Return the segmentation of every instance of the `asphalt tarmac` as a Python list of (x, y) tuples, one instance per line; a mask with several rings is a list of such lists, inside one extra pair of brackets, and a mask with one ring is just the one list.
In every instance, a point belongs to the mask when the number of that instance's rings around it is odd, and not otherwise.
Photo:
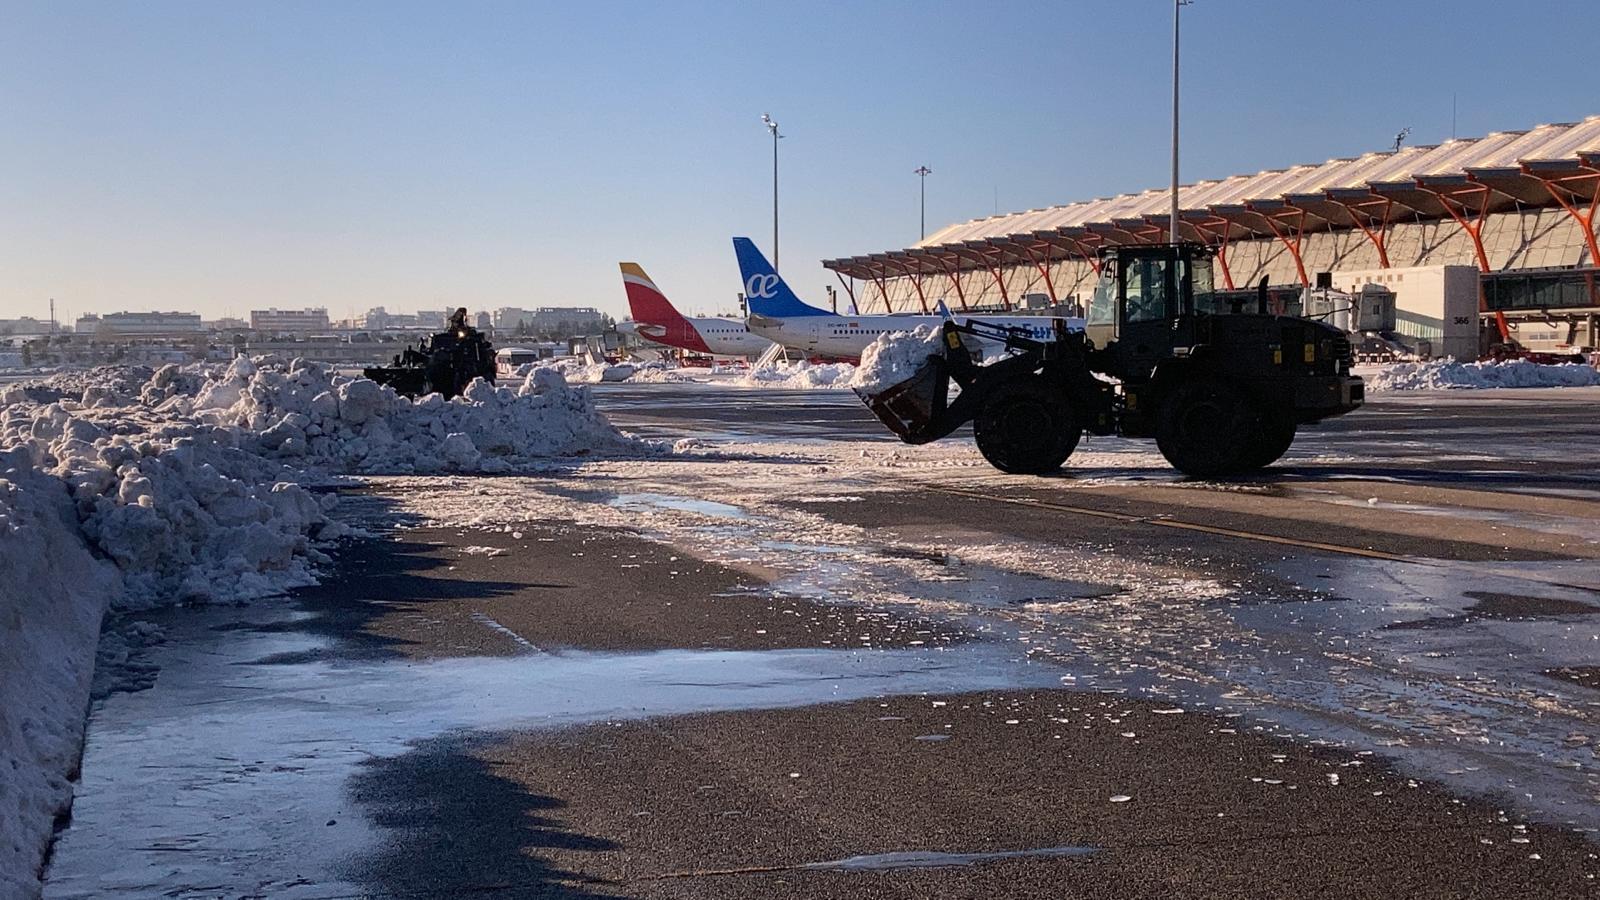
[[(1390, 754), (1321, 739), (1309, 718), (1143, 696), (1069, 675), (1085, 652), (1168, 678), (1199, 678), (1206, 634), (1176, 630), (1166, 644), (1130, 653), (1090, 611), (1061, 621), (1072, 641), (1012, 643), (992, 625), (909, 606), (843, 604), (784, 588), (778, 573), (643, 531), (531, 517), (502, 529), (407, 527), (344, 547), (333, 575), (280, 607), (212, 621), (183, 610), (162, 614), (170, 641), (148, 652), (162, 670), (154, 689), (110, 698), (93, 717), (77, 809), (56, 851), (46, 896), (523, 897), (1568, 897), (1600, 895), (1600, 845), (1566, 813), (1529, 815), (1508, 785), (1429, 776), (1399, 737)], [(1024, 481), (968, 468), (915, 474), (916, 489), (824, 503), (799, 495), (785, 505), (905, 552), (1028, 541), (1192, 573), (1234, 586), (1228, 599), (1194, 603), (1271, 639), (1271, 655), (1231, 664), (1240, 683), (1301, 680), (1324, 694), (1340, 690), (1315, 660), (1338, 627), (1323, 615), (1386, 598), (1350, 635), (1411, 642), (1441, 668), (1398, 667), (1394, 681), (1484, 688), (1513, 677), (1551, 686), (1528, 703), (1585, 729), (1566, 737), (1579, 790), (1593, 776), (1600, 702), (1592, 663), (1545, 649), (1587, 639), (1600, 621), (1600, 583), (1585, 581), (1599, 555), (1600, 475), (1582, 450), (1600, 438), (1599, 391), (1529, 391), (1385, 399), (1312, 435), (1273, 473), (1226, 491), (1106, 470)], [(894, 446), (849, 394), (650, 385), (598, 387), (597, 398), (620, 425), (656, 438), (850, 442)], [(1397, 711), (1364, 697), (1348, 700), (1351, 727)], [(1339, 657), (1355, 671), (1384, 668), (1382, 654), (1356, 647)], [(1431, 574), (1427, 599), (1404, 588), (1419, 567)], [(1187, 614), (1181, 590), (1164, 603), (1174, 617)]]

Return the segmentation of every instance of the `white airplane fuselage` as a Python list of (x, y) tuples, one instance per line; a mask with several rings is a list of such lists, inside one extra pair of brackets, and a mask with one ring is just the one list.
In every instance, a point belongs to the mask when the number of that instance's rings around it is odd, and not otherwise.
[(771, 341), (751, 332), (745, 323), (737, 320), (711, 317), (684, 317), (683, 321), (689, 325), (690, 329), (664, 324), (633, 321), (622, 323), (619, 328), (632, 332), (651, 344), (694, 352), (707, 352), (716, 356), (738, 357), (761, 354), (771, 346)]
[[(840, 358), (859, 358), (866, 348), (881, 334), (913, 330), (920, 326), (938, 329), (946, 319), (935, 315), (833, 316), (802, 316), (781, 318), (752, 315), (748, 320), (750, 332), (803, 353)], [(969, 319), (998, 326), (1026, 329), (1036, 340), (1053, 340), (1055, 319), (1042, 316), (1022, 316), (954, 315), (953, 319), (960, 324)], [(1082, 328), (1081, 321), (1075, 321), (1077, 330)], [(987, 349), (991, 342), (979, 341)]]
[(714, 355), (741, 356), (758, 355), (766, 351), (772, 344), (770, 340), (752, 332), (742, 320), (708, 317), (687, 317)]

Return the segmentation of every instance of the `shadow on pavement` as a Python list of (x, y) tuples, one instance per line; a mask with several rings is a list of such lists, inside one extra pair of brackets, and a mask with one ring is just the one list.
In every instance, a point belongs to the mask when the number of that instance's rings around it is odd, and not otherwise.
[(621, 849), (615, 842), (574, 832), (550, 815), (567, 805), (558, 798), (530, 793), (517, 783), (492, 773), (489, 763), (472, 752), (490, 741), (443, 738), (423, 742), (403, 756), (368, 760), (346, 786), (371, 821), (386, 831), (381, 848), (356, 860), (346, 877), (370, 887), (378, 896), (417, 897), (479, 896), (580, 899), (618, 897), (607, 889), (608, 882), (562, 869), (538, 855), (540, 850), (605, 851)]
[[(316, 585), (296, 590), (292, 595), (297, 610), (308, 615), (267, 624), (243, 623), (235, 627), (263, 633), (305, 634), (327, 639), (314, 648), (275, 654), (254, 660), (248, 664), (296, 664), (314, 661), (370, 661), (403, 658), (405, 647), (421, 643), (378, 633), (367, 627), (381, 617), (394, 614), (400, 604), (425, 604), (429, 602), (504, 596), (532, 588), (561, 588), (569, 585), (553, 583), (475, 580), (451, 573), (446, 577), (432, 577), (427, 573), (447, 570), (455, 560), (438, 555), (436, 545), (406, 539), (390, 527), (374, 537), (343, 542), (337, 551), (335, 567)], [(370, 509), (392, 506), (392, 501), (368, 496), (361, 501)], [(404, 524), (398, 514), (393, 523)]]

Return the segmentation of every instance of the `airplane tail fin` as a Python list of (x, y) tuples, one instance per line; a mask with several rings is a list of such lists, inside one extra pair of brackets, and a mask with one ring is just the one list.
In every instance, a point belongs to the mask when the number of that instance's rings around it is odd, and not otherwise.
[(690, 351), (707, 353), (711, 351), (694, 323), (679, 312), (637, 263), (623, 262), (620, 267), (631, 314), (639, 326), (638, 333), (647, 339)]
[(834, 316), (832, 312), (804, 304), (776, 272), (764, 256), (750, 239), (736, 236), (733, 241), (742, 277), (748, 310), (753, 315), (775, 318), (785, 318), (815, 316)]
[(938, 299), (936, 312), (945, 320), (949, 320), (954, 317), (943, 299)]
[(673, 326), (684, 324), (686, 320), (665, 296), (639, 265), (631, 262), (622, 262), (620, 267), (630, 310), (635, 321), (648, 325)]

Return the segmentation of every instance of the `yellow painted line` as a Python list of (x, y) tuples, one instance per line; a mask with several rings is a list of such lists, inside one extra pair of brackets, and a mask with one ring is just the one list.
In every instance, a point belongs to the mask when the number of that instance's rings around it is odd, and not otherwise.
[(1414, 557), (1363, 548), (1294, 538), (1189, 522), (1167, 518), (1155, 518), (1084, 507), (1031, 498), (1008, 497), (944, 486), (928, 485), (929, 490), (973, 499), (994, 501), (1034, 508), (1040, 508), (1135, 524), (1145, 524), (1321, 551), (1325, 552), (1425, 565), (1429, 564)]

